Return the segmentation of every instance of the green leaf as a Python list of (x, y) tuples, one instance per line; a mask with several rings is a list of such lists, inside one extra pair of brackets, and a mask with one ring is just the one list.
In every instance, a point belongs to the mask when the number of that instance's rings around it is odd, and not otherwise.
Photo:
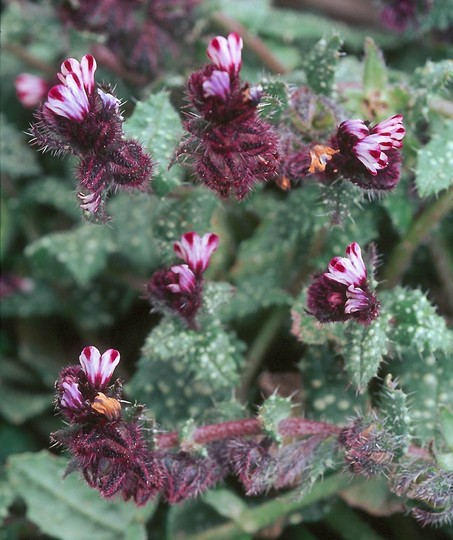
[(282, 438), (278, 431), (279, 423), (286, 418), (290, 417), (292, 407), (291, 398), (285, 398), (275, 394), (273, 394), (260, 405), (258, 413), (258, 417), (265, 433), (274, 440), (280, 443)]
[(221, 316), (222, 320), (233, 320), (253, 315), (257, 310), (278, 306), (289, 305), (291, 301), (291, 295), (280, 287), (276, 287), (273, 282), (275, 278), (272, 272), (248, 277), (239, 280), (231, 299), (227, 304), (221, 307)]
[(109, 211), (113, 218), (113, 239), (116, 251), (128, 260), (135, 268), (147, 270), (157, 266), (159, 262), (157, 254), (157, 248), (153, 233), (153, 223), (157, 213), (158, 202), (156, 198), (144, 193), (125, 193), (118, 193), (111, 202)]
[(434, 133), (429, 143), (420, 149), (417, 156), (416, 179), (416, 184), (418, 192), (421, 197), (426, 197), (432, 195), (436, 195), (443, 190), (453, 186), (453, 120), (446, 120), (443, 129), (440, 133)]
[(452, 409), (448, 409), (447, 407), (442, 407), (439, 413), (441, 425), (441, 430), (447, 445), (449, 449), (453, 450), (453, 414)]
[(2, 135), (0, 141), (0, 154), (2, 157), (2, 174), (9, 175), (14, 178), (25, 176), (33, 176), (39, 174), (41, 170), (36, 157), (36, 152), (28, 146), (25, 136), (11, 124), (7, 120), (5, 116), (1, 113), (0, 120)]
[(153, 233), (161, 258), (161, 263), (166, 264), (174, 264), (175, 260), (175, 255), (173, 249), (173, 243), (180, 240), (182, 235), (189, 231), (195, 231), (201, 236), (208, 232), (212, 231), (213, 227), (212, 223), (214, 212), (220, 205), (219, 201), (213, 193), (203, 188), (195, 188), (190, 190), (179, 199), (170, 200), (166, 199), (160, 202), (158, 209)]
[(146, 521), (154, 511), (155, 505), (149, 503), (145, 509), (137, 509), (133, 503), (128, 503), (103, 500), (97, 492), (84, 485), (77, 476), (73, 474), (62, 480), (67, 464), (67, 458), (58, 458), (45, 451), (35, 454), (24, 454), (12, 456), (7, 465), (8, 477), (16, 494), (24, 499), (27, 506), (27, 517), (45, 533), (63, 540), (85, 540), (89, 538), (100, 540), (123, 540), (127, 538), (128, 530), (133, 524), (141, 529), (141, 534), (138, 538), (146, 538), (144, 527)]
[(8, 514), (8, 508), (14, 501), (15, 496), (13, 491), (10, 485), (2, 477), (0, 480), (0, 526), (2, 526)]
[(304, 407), (306, 418), (340, 424), (345, 422), (358, 408), (367, 406), (367, 395), (357, 395), (355, 390), (350, 384), (346, 376), (340, 356), (335, 353), (327, 344), (323, 346), (310, 346), (299, 364), (302, 376), (302, 380), (307, 382), (304, 386)]
[(365, 38), (365, 52), (363, 78), (363, 83), (365, 95), (369, 96), (378, 93), (386, 92), (385, 91), (388, 85), (386, 68), (384, 58), (382, 52), (374, 40), (370, 38)]
[[(166, 540), (177, 540), (187, 538), (192, 534), (196, 538), (205, 531), (213, 527), (223, 524), (226, 520), (220, 516), (214, 508), (199, 499), (194, 500), (188, 500), (181, 504), (171, 506), (167, 515), (167, 533)], [(245, 536), (234, 536), (235, 540), (251, 540), (251, 536), (243, 534)]]
[(0, 412), (3, 417), (7, 419), (10, 423), (19, 425), (49, 409), (52, 407), (53, 396), (51, 391), (37, 385), (36, 376), (31, 371), (26, 369), (17, 359), (3, 358), (0, 364), (0, 393), (2, 397), (0, 401)]
[(218, 488), (207, 492), (202, 497), (203, 502), (215, 509), (221, 516), (228, 518), (240, 524), (241, 513), (248, 507), (240, 496), (225, 488)]
[(453, 348), (453, 332), (447, 328), (445, 320), (437, 314), (435, 309), (430, 303), (423, 292), (419, 290), (409, 290), (398, 287), (391, 292), (384, 293), (380, 295), (385, 312), (390, 315), (389, 338), (393, 343), (393, 347), (400, 353), (408, 349), (414, 349), (420, 353), (433, 352), (439, 350), (447, 352)]
[(398, 377), (401, 388), (408, 397), (408, 405), (410, 413), (413, 435), (423, 444), (440, 435), (442, 430), (440, 412), (444, 406), (449, 409), (453, 409), (453, 366), (450, 355), (446, 355), (440, 352), (433, 354), (427, 353), (423, 356), (413, 348), (402, 353), (397, 361), (391, 363), (391, 372)]
[(231, 333), (225, 331), (217, 320), (212, 321), (199, 331), (189, 330), (177, 320), (167, 317), (150, 333), (145, 343), (136, 373), (128, 385), (128, 391), (134, 398), (147, 404), (159, 421), (175, 425), (189, 417), (198, 419), (206, 417), (211, 411), (215, 402), (221, 402), (230, 398), (232, 391), (239, 379), (239, 373), (243, 358), (244, 345)]
[(146, 101), (137, 103), (132, 115), (124, 124), (124, 130), (127, 136), (137, 139), (143, 144), (152, 157), (155, 164), (152, 185), (156, 194), (163, 196), (181, 183), (182, 170), (176, 163), (169, 172), (167, 169), (170, 159), (182, 135), (182, 130), (179, 116), (171, 104), (168, 92), (162, 91), (156, 94), (152, 94)]
[(391, 375), (388, 375), (385, 380), (380, 392), (379, 405), (380, 410), (385, 421), (385, 428), (397, 437), (398, 437), (399, 443), (396, 449), (399, 458), (407, 449), (409, 442), (410, 425), (411, 425), (410, 413), (407, 402), (407, 396), (402, 390), (398, 388), (397, 383), (393, 381)]
[(348, 341), (344, 349), (343, 353), (345, 360), (345, 367), (348, 373), (350, 380), (360, 393), (364, 393), (370, 380), (377, 375), (378, 369), (383, 359), (388, 350), (388, 340), (386, 332), (389, 320), (388, 316), (381, 314), (373, 323), (366, 327), (360, 326), (354, 322), (350, 323), (346, 334)]
[(85, 285), (105, 268), (108, 254), (112, 251), (111, 229), (102, 226), (87, 224), (83, 225), (66, 232), (49, 234), (26, 247), (25, 253), (37, 271), (41, 274), (54, 279), (69, 277), (79, 285)]
[(47, 284), (39, 280), (33, 280), (29, 279), (29, 290), (15, 293), (2, 299), (2, 317), (16, 317), (25, 318), (35, 316), (46, 316), (60, 311), (61, 307), (61, 299), (58, 298), (54, 290)]
[(260, 81), (264, 92), (264, 96), (260, 105), (259, 111), (261, 116), (274, 123), (278, 123), (283, 112), (287, 109), (289, 102), (289, 90), (288, 85), (286, 82), (276, 79), (264, 79)]
[(334, 35), (327, 39), (321, 39), (311, 50), (305, 60), (304, 65), (304, 69), (307, 79), (307, 83), (314, 93), (330, 96), (333, 91), (336, 67), (340, 56), (340, 49), (343, 43), (338, 35)]
[(21, 199), (22, 203), (31, 204), (40, 204), (53, 206), (75, 220), (80, 220), (81, 212), (74, 193), (73, 187), (69, 185), (65, 179), (47, 178), (46, 179), (37, 181), (24, 189)]

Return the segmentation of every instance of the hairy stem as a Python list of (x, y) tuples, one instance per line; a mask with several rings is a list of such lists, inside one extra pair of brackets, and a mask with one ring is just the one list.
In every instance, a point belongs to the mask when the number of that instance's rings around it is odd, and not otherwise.
[(416, 249), (423, 241), (434, 226), (438, 224), (447, 213), (453, 210), (453, 187), (446, 191), (436, 200), (426, 207), (422, 213), (416, 217), (406, 235), (394, 249), (386, 266), (382, 278), (384, 288), (392, 288), (400, 281), (409, 265)]
[[(195, 429), (191, 438), (191, 442), (198, 444), (206, 444), (225, 439), (237, 437), (244, 437), (262, 434), (262, 426), (259, 418), (249, 418), (202, 426)], [(285, 437), (291, 437), (310, 436), (316, 434), (326, 435), (326, 436), (340, 433), (341, 429), (335, 425), (322, 422), (312, 421), (301, 418), (291, 417), (281, 421), (278, 427), (279, 433)], [(180, 440), (178, 432), (171, 432), (156, 435), (156, 446), (161, 450), (179, 446)]]

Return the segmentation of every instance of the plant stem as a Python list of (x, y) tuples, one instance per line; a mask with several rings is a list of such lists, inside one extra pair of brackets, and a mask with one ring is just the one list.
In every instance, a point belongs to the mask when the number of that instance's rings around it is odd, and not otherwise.
[(393, 288), (401, 279), (409, 265), (415, 251), (435, 225), (437, 225), (446, 214), (453, 209), (453, 188), (449, 188), (436, 200), (429, 205), (424, 210), (413, 222), (406, 235), (394, 249), (387, 264), (382, 278), (383, 282), (382, 287), (387, 288)]
[(333, 495), (339, 491), (355, 484), (364, 483), (363, 479), (354, 480), (342, 473), (336, 473), (315, 484), (309, 493), (300, 500), (300, 491), (292, 491), (276, 499), (243, 511), (236, 517), (235, 522), (230, 522), (210, 529), (201, 533), (187, 537), (186, 540), (239, 540), (245, 537), (245, 533), (252, 534), (274, 523), (278, 520), (309, 506), (320, 500)]
[[(259, 418), (248, 418), (207, 425), (196, 428), (193, 433), (190, 442), (198, 444), (206, 444), (225, 439), (237, 437), (244, 437), (262, 434), (262, 426)], [(337, 434), (342, 430), (338, 426), (322, 422), (312, 421), (296, 417), (291, 417), (281, 421), (278, 427), (278, 431), (285, 437), (294, 437), (309, 436), (317, 434), (328, 436), (328, 435)], [(178, 432), (161, 433), (156, 436), (156, 445), (159, 450), (167, 449), (179, 446), (180, 441)]]
[(249, 32), (242, 24), (223, 13), (218, 12), (212, 15), (213, 22), (228, 32), (237, 32), (242, 38), (247, 48), (253, 51), (261, 60), (266, 67), (272, 72), (278, 74), (284, 74), (289, 72), (288, 68), (281, 63), (268, 48), (262, 40)]

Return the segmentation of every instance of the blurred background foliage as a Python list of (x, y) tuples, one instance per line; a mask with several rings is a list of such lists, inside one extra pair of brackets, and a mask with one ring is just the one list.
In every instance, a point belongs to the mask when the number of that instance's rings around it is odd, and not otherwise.
[[(2, 4), (1, 222), (2, 308), (0, 383), (0, 500), (1, 538), (121, 539), (284, 538), (444, 539), (453, 537), (452, 526), (424, 529), (404, 513), (401, 503), (380, 478), (357, 481), (347, 488), (332, 481), (299, 502), (264, 496), (245, 498), (233, 481), (196, 500), (170, 507), (158, 502), (138, 510), (130, 503), (103, 501), (74, 475), (62, 480), (67, 458), (49, 454), (49, 433), (61, 426), (53, 411), (53, 384), (62, 366), (76, 361), (84, 345), (118, 349), (123, 357), (119, 371), (131, 400), (145, 403), (163, 429), (179, 428), (191, 417), (199, 423), (252, 415), (261, 401), (278, 389), (300, 404), (306, 418), (341, 423), (378, 401), (378, 381), (390, 373), (401, 383), (410, 420), (411, 441), (428, 448), (435, 445), (444, 467), (451, 471), (453, 391), (452, 343), (453, 305), (453, 147), (452, 56), (453, 5), (451, 0), (432, 1), (432, 9), (399, 33), (382, 24), (383, 2), (368, 0), (277, 0), (207, 0), (203, 2), (168, 2), (180, 6), (194, 4), (180, 34), (158, 33), (144, 64), (113, 63), (109, 29), (75, 28), (61, 13), (78, 2), (9, 0)], [(180, 114), (187, 75), (206, 61), (206, 45), (212, 36), (237, 30), (244, 38), (242, 79), (261, 83), (268, 94), (262, 112), (275, 126), (286, 115), (288, 88), (302, 85), (337, 104), (349, 117), (379, 120), (397, 112), (404, 113), (406, 130), (402, 179), (394, 193), (369, 200), (352, 186), (323, 187), (314, 183), (285, 192), (275, 185), (260, 187), (245, 202), (220, 201), (203, 187), (191, 187), (187, 168), (166, 166), (182, 133)], [(97, 80), (111, 83), (124, 103), (126, 133), (139, 139), (157, 162), (151, 194), (119, 192), (109, 202), (110, 223), (95, 225), (83, 222), (74, 191), (74, 161), (36, 152), (26, 133), (34, 114), (18, 102), (13, 80), (21, 72), (31, 72), (53, 83), (62, 59), (94, 53), (99, 65)], [(311, 274), (322, 269), (353, 240), (365, 245), (374, 242), (381, 257), (377, 274), (384, 313), (372, 330), (330, 325), (319, 327), (305, 312), (306, 287)], [(186, 230), (217, 233), (222, 241), (210, 267), (201, 332), (188, 331), (179, 320), (151, 313), (143, 288), (152, 271), (172, 262), (172, 245)], [(313, 135), (321, 100), (314, 97), (315, 119), (308, 120), (306, 133)], [(157, 18), (145, 31), (166, 29)]]

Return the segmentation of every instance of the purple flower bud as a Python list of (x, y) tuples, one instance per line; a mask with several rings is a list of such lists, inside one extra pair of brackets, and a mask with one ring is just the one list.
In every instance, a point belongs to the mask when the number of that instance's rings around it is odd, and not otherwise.
[(83, 397), (79, 389), (78, 384), (76, 380), (65, 380), (61, 382), (61, 386), (63, 389), (63, 394), (61, 398), (60, 405), (62, 409), (70, 409), (76, 411), (80, 411), (83, 407)]
[(194, 319), (202, 303), (202, 281), (197, 280), (196, 276), (187, 265), (177, 265), (168, 270), (157, 270), (151, 277), (147, 284), (148, 300), (156, 307), (162, 309), (168, 308), (176, 312), (186, 321), (189, 326), (194, 326)]
[(211, 40), (207, 50), (207, 55), (220, 70), (227, 72), (231, 75), (236, 75), (240, 71), (241, 65), (241, 52), (243, 45), (242, 38), (235, 32), (229, 34), (226, 39), (222, 36), (218, 36)]
[(379, 303), (374, 293), (369, 290), (367, 279), (367, 271), (362, 258), (360, 246), (355, 242), (347, 247), (346, 251), (347, 257), (334, 257), (328, 265), (328, 271), (316, 276), (308, 291), (307, 303), (308, 311), (321, 322), (343, 322), (352, 318), (356, 319), (360, 324), (369, 325), (379, 315)]
[(205, 98), (211, 97), (215, 97), (225, 102), (229, 96), (231, 92), (230, 85), (230, 77), (228, 73), (224, 71), (215, 70), (203, 83), (203, 94)]
[(212, 233), (208, 233), (201, 237), (196, 232), (187, 232), (182, 237), (180, 241), (174, 243), (174, 250), (177, 256), (185, 261), (190, 268), (196, 275), (200, 275), (206, 270), (209, 265), (212, 254), (218, 248), (219, 240), (218, 236)]
[(194, 274), (187, 264), (177, 265), (171, 267), (171, 272), (177, 276), (177, 283), (171, 283), (166, 286), (168, 290), (169, 290), (173, 293), (179, 294), (184, 293), (193, 294), (196, 288), (196, 278)]
[(108, 350), (101, 355), (98, 349), (92, 345), (88, 347), (85, 347), (80, 355), (79, 360), (90, 384), (94, 388), (98, 390), (105, 387), (109, 382), (115, 368), (118, 364), (120, 360), (120, 354), (117, 350), (111, 349)]

